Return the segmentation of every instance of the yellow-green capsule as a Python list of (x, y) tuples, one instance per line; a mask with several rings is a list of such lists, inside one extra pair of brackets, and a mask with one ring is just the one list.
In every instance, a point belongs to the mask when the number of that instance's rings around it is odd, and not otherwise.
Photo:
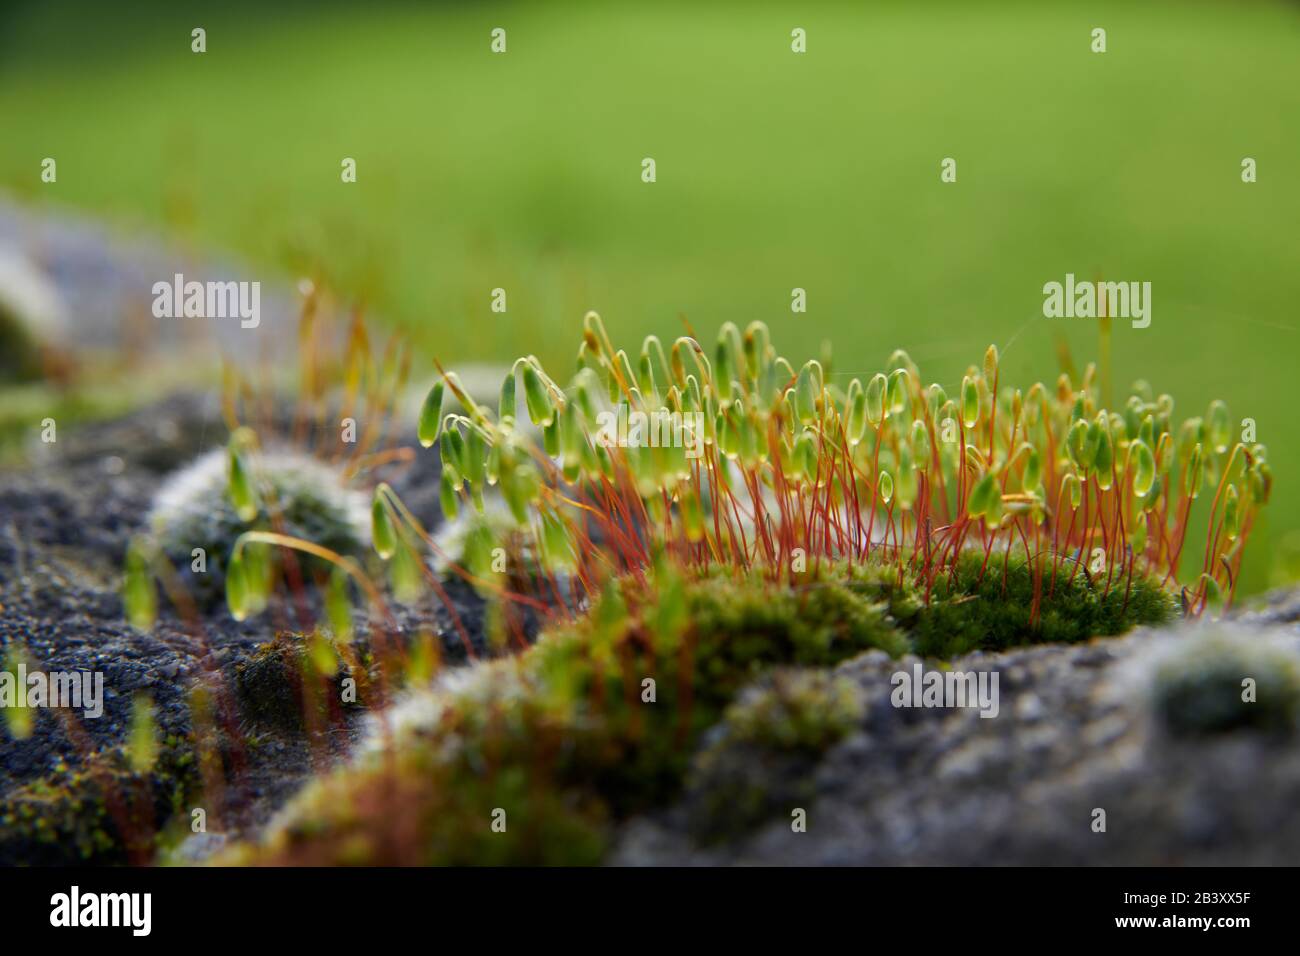
[(915, 460), (923, 462), (929, 459), (931, 450), (930, 435), (924, 420), (916, 419), (913, 423), (911, 431), (911, 450)]
[(1029, 450), (1026, 458), (1024, 471), (1022, 477), (1022, 487), (1027, 491), (1032, 491), (1038, 487), (1041, 481), (1041, 456), (1036, 448), (1029, 446)]
[(441, 416), (445, 383), (440, 377), (431, 388), (427, 394), (420, 412), (417, 430), (417, 436), (420, 443), (424, 448), (429, 448), (437, 441), (441, 425)]
[(138, 774), (146, 774), (152, 769), (157, 760), (159, 749), (153, 703), (146, 694), (136, 694), (132, 701), (127, 747), (131, 769)]
[(973, 517), (986, 515), (993, 506), (993, 499), (998, 498), (1000, 502), (1000, 492), (997, 486), (995, 478), (992, 472), (986, 472), (972, 488), (967, 500), (967, 513)]
[(875, 428), (879, 428), (884, 418), (884, 408), (885, 394), (888, 384), (886, 377), (880, 373), (876, 373), (869, 382), (866, 388), (866, 416), (869, 423)]
[(243, 621), (249, 614), (247, 587), (244, 564), (242, 555), (236, 551), (232, 553), (226, 569), (226, 598), (228, 608), (233, 618), (237, 621)]
[(415, 603), (422, 596), (422, 580), (418, 557), (410, 546), (402, 541), (393, 554), (393, 559), (389, 564), (390, 579), (394, 596), (398, 602), (407, 605)]
[(638, 361), (639, 383), (652, 403), (659, 402), (658, 384), (650, 357), (643, 352)]
[(1093, 463), (1096, 472), (1098, 485), (1103, 490), (1108, 490), (1113, 483), (1114, 449), (1111, 432), (1104, 422), (1099, 422), (1097, 447)]
[(549, 391), (536, 367), (530, 362), (525, 362), (522, 369), (525, 400), (530, 419), (536, 426), (548, 426), (553, 422), (555, 414), (555, 405)]
[(1156, 443), (1155, 421), (1152, 415), (1148, 414), (1142, 420), (1138, 429), (1137, 437), (1147, 445), (1149, 449), (1156, 449)]
[(587, 422), (595, 422), (601, 409), (601, 386), (598, 376), (588, 368), (580, 371), (575, 375), (573, 386), (573, 401), (569, 404), (576, 404), (578, 410)]
[(932, 383), (928, 388), (927, 393), (928, 405), (931, 416), (935, 421), (939, 421), (939, 411), (944, 407), (948, 400), (946, 392), (940, 384), (936, 383)]
[(894, 371), (888, 380), (887, 396), (890, 413), (895, 415), (901, 413), (907, 405), (908, 393), (908, 373), (905, 369), (899, 368)]
[(458, 489), (465, 472), (464, 451), (464, 439), (457, 427), (444, 427), (440, 436), (440, 456), (443, 473), (449, 473), (455, 485)]
[(1185, 474), (1184, 481), (1184, 491), (1193, 499), (1197, 499), (1204, 481), (1204, 469), (1202, 451), (1202, 447), (1198, 442), (1193, 448)]
[(983, 368), (983, 373), (985, 378), (991, 386), (997, 377), (999, 362), (999, 355), (998, 350), (995, 345), (991, 344), (987, 349), (984, 357)]
[(866, 397), (860, 380), (856, 377), (850, 381), (846, 398), (845, 427), (847, 440), (852, 447), (860, 443), (865, 433), (867, 423), (866, 416)]
[(770, 333), (768, 328), (763, 322), (755, 320), (747, 327), (744, 337), (743, 346), (751, 379), (757, 379), (769, 363)]
[(270, 547), (262, 542), (255, 541), (247, 544), (243, 549), (244, 569), (244, 578), (247, 610), (251, 614), (256, 614), (264, 610), (268, 601), (273, 581), (273, 570)]
[(719, 397), (724, 403), (732, 399), (732, 384), (736, 371), (728, 345), (724, 336), (720, 335), (716, 345), (713, 370), (713, 383)]
[(970, 376), (965, 376), (962, 383), (961, 398), (961, 407), (963, 424), (967, 428), (973, 428), (979, 420), (980, 405), (978, 388), (974, 380)]
[(373, 547), (380, 558), (386, 561), (391, 558), (397, 546), (397, 539), (396, 532), (386, 505), (380, 492), (377, 490), (372, 500), (372, 519), (371, 526)]
[(148, 632), (154, 625), (157, 615), (157, 593), (145, 545), (134, 539), (128, 547), (125, 564), (125, 574), (122, 591), (122, 598), (127, 618), (133, 628)]
[(986, 526), (989, 530), (995, 530), (1000, 526), (1004, 512), (1003, 501), (1000, 492), (995, 488), (987, 509), (983, 512)]
[(1155, 456), (1157, 475), (1162, 478), (1169, 474), (1174, 462), (1175, 454), (1175, 441), (1172, 433), (1166, 431), (1161, 434), (1156, 446)]
[(516, 381), (516, 373), (512, 367), (503, 380), (500, 390), (498, 410), (498, 422), (504, 422), (508, 419), (514, 420), (517, 412)]
[(879, 474), (877, 487), (879, 495), (883, 505), (887, 505), (891, 502), (894, 492), (894, 484), (893, 479), (889, 472), (882, 470)]
[(348, 574), (335, 565), (331, 572), (325, 595), (325, 608), (331, 631), (338, 642), (351, 643), (354, 633), (351, 602), (349, 595)]
[(1270, 467), (1266, 461), (1257, 461), (1249, 472), (1251, 484), (1252, 496), (1257, 503), (1262, 505), (1267, 503), (1271, 494), (1272, 477)]
[(463, 477), (476, 489), (481, 490), (485, 481), (486, 461), (488, 454), (488, 446), (486, 436), (478, 427), (471, 425), (467, 430), (463, 455), (464, 468)]
[(1102, 424), (1104, 415), (1100, 414), (1088, 424), (1084, 433), (1079, 462), (1086, 476), (1094, 471), (1104, 429)]
[(1207, 428), (1207, 438), (1215, 454), (1222, 454), (1226, 452), (1232, 440), (1231, 425), (1227, 404), (1220, 400), (1213, 400), (1210, 405), (1206, 416)]
[(1239, 495), (1235, 486), (1229, 485), (1226, 493), (1224, 507), (1224, 526), (1229, 540), (1236, 540), (1240, 532), (1240, 510)]
[(229, 483), (228, 492), (231, 503), (239, 519), (246, 523), (253, 521), (257, 516), (259, 508), (257, 498), (250, 474), (241, 452), (234, 447), (233, 442), (229, 452)]
[(1180, 459), (1188, 455), (1194, 445), (1205, 440), (1205, 428), (1203, 419), (1195, 417), (1185, 421), (1180, 428), (1178, 449)]
[[(458, 511), (457, 484), (448, 470), (444, 468), (440, 477), (440, 502), (441, 508), (447, 520), (453, 520), (457, 517)], [(507, 484), (504, 480), (503, 486)]]
[(1061, 492), (1057, 497), (1058, 502), (1069, 500), (1070, 506), (1077, 511), (1083, 502), (1083, 485), (1079, 485), (1079, 478), (1072, 472), (1068, 472), (1061, 478)]
[(560, 416), (555, 415), (547, 425), (542, 426), (543, 446), (547, 455), (553, 458), (559, 457), (562, 450), (560, 427)]
[(1145, 497), (1150, 491), (1154, 483), (1156, 475), (1156, 468), (1154, 455), (1148, 445), (1143, 440), (1139, 439), (1134, 441), (1130, 448), (1131, 459), (1133, 468), (1133, 491), (1139, 497)]
[(818, 382), (813, 361), (808, 361), (800, 371), (796, 381), (794, 392), (794, 408), (800, 422), (805, 425), (810, 424), (818, 419)]
[(817, 477), (818, 469), (818, 459), (817, 438), (811, 430), (804, 429), (795, 441), (794, 452), (794, 458), (799, 474), (806, 479), (812, 480)]

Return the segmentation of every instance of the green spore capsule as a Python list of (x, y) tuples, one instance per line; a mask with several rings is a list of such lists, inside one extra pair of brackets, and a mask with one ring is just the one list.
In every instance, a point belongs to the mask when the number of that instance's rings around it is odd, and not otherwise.
[(534, 425), (541, 427), (549, 426), (553, 422), (555, 413), (555, 404), (536, 367), (530, 362), (524, 362), (522, 371), (526, 406), (530, 419)]
[(886, 377), (882, 373), (878, 373), (871, 378), (866, 388), (866, 417), (873, 428), (879, 428), (884, 418), (884, 408), (885, 394), (888, 384)]
[(1222, 454), (1226, 452), (1232, 441), (1231, 424), (1227, 405), (1222, 400), (1216, 400), (1210, 403), (1206, 418), (1206, 437), (1215, 454)]
[(963, 425), (967, 428), (972, 428), (978, 423), (980, 408), (979, 393), (975, 381), (968, 376), (964, 376), (962, 384), (961, 395), (961, 409)]
[(138, 541), (132, 541), (127, 552), (122, 597), (127, 618), (131, 626), (141, 631), (151, 631), (157, 616), (157, 594), (148, 556), (144, 545)]
[(421, 445), (426, 448), (430, 448), (437, 441), (441, 426), (441, 415), (445, 383), (440, 378), (430, 389), (424, 401), (420, 412), (417, 430), (417, 436)]
[(233, 442), (229, 454), (229, 478), (228, 493), (231, 504), (240, 520), (246, 523), (253, 521), (257, 516), (259, 508), (251, 477), (242, 453), (234, 447)]
[(1140, 439), (1131, 444), (1131, 458), (1133, 469), (1133, 491), (1139, 497), (1145, 497), (1150, 491), (1154, 483), (1156, 475), (1156, 465), (1154, 455), (1148, 445)]
[(373, 546), (379, 557), (386, 561), (392, 557), (397, 547), (397, 536), (386, 505), (380, 492), (376, 491), (372, 501), (371, 514), (371, 529)]

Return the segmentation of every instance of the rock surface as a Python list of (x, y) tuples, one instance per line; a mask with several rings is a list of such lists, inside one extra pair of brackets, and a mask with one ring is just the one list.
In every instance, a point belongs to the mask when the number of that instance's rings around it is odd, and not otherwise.
[[(119, 593), (126, 543), (143, 529), (152, 494), (168, 473), (227, 438), (214, 396), (180, 395), (114, 422), (61, 432), (56, 443), (40, 447), (29, 465), (0, 474), (0, 660), (21, 647), (32, 669), (103, 673), (105, 713), (96, 720), (79, 715), (71, 728), (64, 718), (76, 712), (35, 709), (32, 734), (19, 740), (0, 728), (0, 804), (18, 788), (37, 783), (65, 768), (81, 768), (90, 754), (126, 742), (133, 697), (145, 693), (153, 703), (160, 738), (186, 736), (191, 729), (189, 696), (194, 679), (211, 668), (232, 688), (235, 675), (278, 630), (301, 630), (318, 617), (319, 607), (311, 606), (305, 622), (292, 607), (275, 606), (258, 618), (236, 623), (222, 603), (203, 615), (201, 634), (193, 633), (165, 604), (157, 626), (147, 635), (128, 626)], [(240, 777), (228, 791), (230, 826), (237, 832), (261, 822), (315, 769), (346, 752), (359, 716), (345, 711), (341, 722), (313, 745), (301, 734), (246, 723), (224, 747), (239, 751)], [(409, 608), (393, 607), (396, 640), (404, 641), (425, 630), (441, 637), (445, 662), (464, 660), (465, 649), (446, 609), (432, 596)], [(436, 480), (435, 456), (421, 456), (414, 467), (396, 468), (385, 475), (423, 521), (437, 523)], [(447, 587), (481, 654), (481, 604), (467, 588), (451, 581)], [(31, 847), (6, 840), (0, 825), (0, 863), (32, 862), (21, 855)], [(69, 845), (41, 857), (44, 862), (72, 862), (80, 858), (78, 848)], [(368, 648), (373, 624), (358, 610), (358, 647)]]
[[(866, 714), (855, 731), (812, 762), (771, 761), (768, 777), (746, 782), (769, 793), (807, 796), (806, 802), (769, 807), (770, 817), (741, 838), (720, 846), (698, 847), (689, 836), (703, 793), (690, 791), (676, 808), (629, 824), (611, 862), (622, 864), (908, 865), (1215, 865), (1294, 864), (1300, 857), (1300, 752), (1296, 735), (1240, 730), (1205, 736), (1180, 736), (1165, 726), (1154, 709), (1150, 687), (1156, 663), (1196, 639), (1193, 628), (1146, 631), (1076, 646), (1042, 646), (993, 655), (977, 653), (951, 662), (952, 671), (998, 672), (1001, 710), (995, 718), (981, 718), (975, 709), (897, 708), (891, 704), (891, 675), (919, 663), (912, 657), (896, 662), (875, 651), (845, 663), (836, 672), (856, 683), (867, 703)], [(1251, 614), (1249, 635), (1274, 627), (1274, 639), (1300, 661), (1295, 595), (1279, 596), (1268, 610)], [(793, 832), (792, 814), (796, 807), (806, 810), (806, 832)], [(1095, 810), (1105, 810), (1105, 832), (1094, 831)]]

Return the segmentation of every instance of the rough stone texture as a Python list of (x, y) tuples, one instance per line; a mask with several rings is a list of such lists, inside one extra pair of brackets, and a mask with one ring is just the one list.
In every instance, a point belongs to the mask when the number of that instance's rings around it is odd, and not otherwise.
[[(22, 646), (32, 666), (45, 671), (98, 671), (104, 673), (104, 715), (96, 720), (76, 715), (85, 739), (79, 744), (70, 737), (61, 713), (48, 709), (35, 710), (33, 734), (19, 741), (0, 728), (0, 801), (15, 788), (46, 778), (60, 767), (80, 767), (88, 753), (125, 742), (133, 695), (144, 692), (153, 700), (160, 734), (184, 737), (190, 732), (189, 693), (194, 679), (211, 667), (231, 686), (237, 669), (280, 630), (308, 628), (321, 615), (313, 597), (306, 605), (306, 618), (282, 602), (255, 619), (236, 623), (222, 603), (204, 614), (201, 637), (189, 631), (160, 597), (161, 617), (152, 632), (143, 634), (127, 625), (118, 591), (124, 553), (131, 536), (144, 530), (151, 495), (168, 472), (227, 438), (214, 397), (181, 395), (110, 423), (61, 431), (57, 443), (40, 448), (31, 464), (0, 475), (0, 660), (14, 644)], [(344, 711), (344, 720), (313, 745), (301, 734), (244, 722), (235, 746), (245, 767), (226, 793), (236, 830), (263, 821), (314, 769), (342, 755), (353, 741), (357, 714)], [(413, 607), (392, 606), (395, 622), (392, 638), (400, 643), (427, 629), (443, 640), (445, 663), (465, 660), (464, 646), (446, 608), (431, 595)], [(430, 527), (438, 521), (436, 500), (416, 490), (437, 486), (436, 455), (425, 453), (411, 466), (384, 475)], [(487, 651), (482, 639), (481, 601), (455, 580), (446, 586), (479, 654)], [(357, 647), (363, 651), (371, 645), (372, 622), (357, 609)], [(0, 838), (0, 863), (27, 862), (12, 858)]]
[[(1192, 637), (1188, 630), (1144, 631), (1078, 646), (1044, 646), (996, 655), (977, 653), (952, 662), (953, 670), (999, 672), (1001, 708), (996, 718), (981, 718), (974, 709), (897, 709), (890, 702), (891, 674), (917, 663), (911, 658), (896, 662), (875, 651), (836, 668), (858, 684), (869, 705), (858, 729), (812, 764), (772, 760), (768, 781), (750, 781), (780, 794), (804, 783), (807, 831), (793, 833), (790, 806), (745, 836), (719, 846), (699, 847), (690, 838), (692, 814), (702, 794), (689, 792), (676, 808), (628, 824), (611, 861), (619, 864), (964, 865), (1017, 864), (1040, 865), (1294, 864), (1300, 857), (1300, 749), (1296, 733), (1277, 735), (1244, 730), (1198, 738), (1179, 738), (1164, 728), (1153, 712), (1147, 682), (1155, 661)], [(1295, 595), (1278, 595), (1265, 612), (1243, 615), (1253, 629), (1270, 620), (1279, 641), (1300, 659)], [(1093, 809), (1106, 810), (1106, 833), (1093, 832)]]

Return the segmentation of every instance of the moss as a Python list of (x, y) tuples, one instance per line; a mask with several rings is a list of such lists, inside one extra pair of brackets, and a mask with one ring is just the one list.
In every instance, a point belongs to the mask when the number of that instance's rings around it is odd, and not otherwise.
[(297, 633), (281, 632), (271, 641), (260, 645), (249, 659), (235, 665), (234, 684), (241, 714), (245, 719), (291, 731), (301, 730), (305, 725), (320, 726), (329, 716), (336, 702), (342, 702), (343, 679), (352, 675), (363, 688), (367, 675), (362, 673), (352, 674), (332, 641), (323, 634), (308, 637)]
[(689, 829), (702, 844), (743, 836), (771, 818), (787, 815), (792, 807), (807, 804), (815, 795), (814, 773), (821, 755), (859, 726), (866, 709), (859, 685), (828, 670), (778, 669), (771, 677), (746, 690), (726, 711), (723, 721), (692, 762), (685, 800)]
[(780, 669), (773, 673), (769, 681), (747, 692), (728, 708), (724, 716), (728, 739), (753, 744), (769, 749), (819, 754), (851, 732), (859, 723), (865, 711), (865, 704), (858, 686), (851, 680), (820, 670)]
[(184, 741), (169, 737), (151, 771), (142, 774), (131, 769), (124, 748), (114, 748), (98, 752), (82, 768), (62, 767), (44, 778), (14, 788), (0, 799), (0, 865), (118, 864), (150, 860), (159, 842), (161, 829), (183, 804), (185, 795), (198, 783), (191, 749)]
[[(1171, 733), (1182, 736), (1197, 736), (1251, 730), (1274, 733), (1294, 732), (1300, 715), (1300, 656), (1293, 641), (1288, 644), (1272, 639), (1269, 635), (1228, 630), (1215, 630), (1185, 638), (1159, 656), (1152, 669), (1151, 704), (1160, 722)], [(1248, 679), (1254, 682), (1252, 701), (1244, 684)]]
[[(669, 802), (681, 792), (703, 733), (723, 721), (712, 779), (702, 766), (697, 833), (704, 841), (751, 827), (804, 793), (819, 754), (855, 726), (861, 705), (853, 690), (824, 673), (779, 672), (753, 696), (738, 697), (744, 689), (779, 668), (824, 669), (868, 649), (941, 655), (1053, 640), (1075, 641), (1168, 617), (1173, 602), (1151, 582), (1136, 579), (1126, 606), (1121, 591), (1108, 596), (1081, 574), (1073, 583), (1063, 576), (1037, 622), (1029, 622), (1034, 583), (1022, 561), (1008, 561), (1005, 586), (1000, 566), (981, 578), (982, 555), (962, 556), (953, 580), (941, 579), (927, 607), (914, 579), (898, 581), (896, 569), (831, 566), (793, 586), (719, 570), (693, 581), (661, 568), (642, 585), (629, 578), (610, 586), (582, 616), (554, 625), (520, 656), (449, 672), (434, 690), (418, 693), (383, 716), (387, 721), (354, 764), (309, 786), (262, 845), (240, 847), (231, 861), (294, 863), (567, 863), (600, 861), (613, 823)], [(498, 806), (506, 812), (506, 833), (491, 830), (491, 813)]]
[[(826, 666), (872, 647), (899, 653), (906, 645), (877, 607), (846, 588), (828, 583), (792, 588), (718, 577), (695, 583), (661, 579), (656, 589), (640, 589), (629, 581), (608, 590), (584, 617), (553, 628), (521, 656), (451, 672), (437, 690), (414, 696), (389, 714), (355, 764), (310, 785), (261, 847), (245, 846), (231, 853), (230, 862), (366, 863), (595, 863), (604, 855), (610, 822), (669, 799), (679, 790), (699, 734), (718, 720), (741, 686), (774, 665)], [(506, 831), (493, 832), (490, 818), (495, 808), (505, 810)]]
[[(360, 554), (369, 542), (368, 509), (363, 495), (347, 487), (340, 472), (326, 464), (299, 452), (279, 451), (258, 454), (251, 458), (253, 477), (259, 492), (259, 514), (248, 523), (238, 517), (228, 497), (228, 452), (219, 448), (203, 455), (168, 478), (158, 492), (148, 522), (157, 545), (177, 567), (191, 592), (201, 603), (212, 604), (223, 598), (224, 566), (239, 535), (252, 528), (262, 528), (300, 537), (343, 554)], [(202, 547), (206, 556), (206, 571), (192, 571), (192, 551)], [(319, 559), (296, 555), (294, 560), (304, 567), (313, 567)]]
[(1044, 584), (1037, 618), (1033, 614), (1035, 587), (1032, 571), (1022, 555), (993, 554), (985, 569), (983, 551), (968, 551), (960, 556), (953, 574), (942, 574), (936, 579), (928, 605), (924, 600), (924, 584), (908, 574), (899, 586), (896, 569), (873, 567), (855, 569), (853, 586), (869, 597), (886, 601), (892, 617), (908, 632), (916, 655), (949, 659), (976, 650), (995, 651), (1028, 644), (1076, 642), (1119, 634), (1139, 625), (1155, 626), (1172, 620), (1176, 610), (1175, 599), (1154, 580), (1136, 573), (1126, 592), (1127, 580), (1114, 582), (1107, 592), (1104, 579), (1092, 581), (1082, 568), (1072, 576), (1073, 563), (1063, 562), (1053, 589), (1050, 579)]

